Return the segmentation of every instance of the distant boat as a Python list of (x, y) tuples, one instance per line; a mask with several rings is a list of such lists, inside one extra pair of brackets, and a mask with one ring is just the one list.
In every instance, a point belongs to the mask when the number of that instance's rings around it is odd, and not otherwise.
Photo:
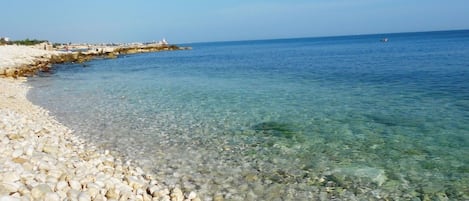
[(383, 38), (379, 41), (384, 42), (388, 42), (388, 38)]

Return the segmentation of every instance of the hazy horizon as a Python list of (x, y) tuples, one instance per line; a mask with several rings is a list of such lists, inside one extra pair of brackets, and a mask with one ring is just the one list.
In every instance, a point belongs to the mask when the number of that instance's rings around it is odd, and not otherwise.
[(459, 30), (469, 29), (469, 11), (469, 1), (455, 0), (450, 2), (439, 0), (429, 0), (424, 3), (399, 0), (360, 0), (352, 2), (341, 0), (318, 0), (314, 1), (300, 0), (294, 2), (258, 0), (248, 1), (233, 1), (213, 2), (205, 0), (194, 2), (173, 1), (169, 2), (149, 2), (140, 0), (129, 2), (121, 0), (113, 1), (93, 1), (67, 2), (20, 0), (6, 3), (7, 7), (0, 14), (0, 19), (5, 19), (0, 30), (0, 37), (9, 37), (14, 40), (29, 39), (44, 39), (52, 42), (95, 43), (117, 43), (157, 41), (165, 38), (171, 43), (179, 44), (186, 43), (296, 38), (396, 33)]

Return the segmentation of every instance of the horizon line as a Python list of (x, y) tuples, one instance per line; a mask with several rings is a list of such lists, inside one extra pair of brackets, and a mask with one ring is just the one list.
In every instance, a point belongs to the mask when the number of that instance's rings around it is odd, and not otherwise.
[(463, 31), (469, 31), (469, 28), (461, 28), (463, 29), (459, 29), (437, 30), (429, 30), (415, 31), (393, 32), (384, 33), (384, 32), (371, 33), (367, 33), (349, 34), (348, 35), (344, 34), (331, 35), (309, 36), (301, 36), (286, 38), (272, 38), (256, 39), (252, 39), (230, 40), (208, 41), (195, 42), (179, 43), (175, 45), (179, 45), (195, 44), (210, 43), (217, 43), (238, 42), (260, 41), (281, 40), (299, 39), (324, 38), (346, 37), (359, 36), (367, 36), (376, 35), (397, 34), (403, 34), (420, 33), (441, 32)]

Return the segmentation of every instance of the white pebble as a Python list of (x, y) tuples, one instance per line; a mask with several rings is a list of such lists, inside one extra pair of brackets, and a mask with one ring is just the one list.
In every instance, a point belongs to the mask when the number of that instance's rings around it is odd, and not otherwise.
[(2, 182), (4, 183), (0, 184), (0, 188), (4, 191), (9, 192), (7, 193), (12, 193), (16, 192), (20, 189), (21, 185), (19, 183), (13, 182)]
[(32, 155), (34, 151), (34, 150), (33, 146), (28, 146), (30, 147), (27, 147), (24, 153), (25, 153), (25, 155), (29, 156), (33, 156)]
[(191, 191), (187, 197), (187, 198), (191, 200), (196, 198), (196, 193), (192, 191)]
[(67, 197), (72, 200), (77, 200), (78, 196), (80, 193), (80, 191), (74, 189), (70, 189), (67, 193)]
[(183, 201), (184, 199), (184, 197), (182, 191), (178, 188), (174, 188), (172, 191), (171, 195), (169, 196), (171, 196), (171, 200), (174, 201)]
[(159, 189), (159, 187), (155, 185), (148, 187), (147, 191), (153, 196), (156, 196), (156, 194)]
[(51, 201), (60, 201), (60, 198), (58, 194), (56, 193), (52, 193), (52, 192), (50, 193), (46, 193), (45, 198), (44, 196), (44, 200)]
[(0, 196), (0, 201), (22, 201), (20, 200), (22, 199), (18, 198), (12, 196), (2, 195), (4, 196)]
[(91, 201), (91, 196), (86, 192), (81, 192), (78, 196), (78, 201)]
[(55, 189), (58, 191), (60, 191), (64, 189), (68, 186), (68, 183), (64, 181), (59, 181), (56, 185)]
[(2, 178), (3, 177), (2, 181), (3, 179), (3, 182), (15, 182), (19, 180), (20, 180), (20, 176), (15, 172), (10, 172), (3, 174)]
[(15, 149), (12, 154), (12, 157), (15, 158), (19, 157), (19, 156), (23, 155), (23, 150), (21, 149)]
[(48, 193), (53, 192), (47, 184), (40, 184), (36, 186), (31, 190), (31, 195), (34, 200), (40, 200)]
[(68, 182), (70, 187), (75, 190), (81, 190), (82, 188), (81, 184), (79, 184), (81, 183), (75, 180), (71, 180)]

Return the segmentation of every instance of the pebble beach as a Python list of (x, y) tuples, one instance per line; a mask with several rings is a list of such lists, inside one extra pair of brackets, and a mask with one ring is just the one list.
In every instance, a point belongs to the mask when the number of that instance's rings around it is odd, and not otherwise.
[(178, 186), (165, 186), (161, 184), (150, 174), (128, 161), (123, 161), (119, 158), (73, 135), (73, 131), (60, 123), (44, 109), (31, 103), (26, 97), (29, 87), (25, 82), (27, 78), (19, 78), (15, 79), (7, 77), (8, 71), (13, 71), (18, 68), (49, 58), (61, 52), (41, 50), (23, 46), (0, 46), (0, 77), (0, 106), (0, 200), (46, 200), (50, 201), (67, 200), (77, 200), (81, 201), (92, 200), (165, 200), (169, 201), (200, 200), (195, 192), (185, 192)]

